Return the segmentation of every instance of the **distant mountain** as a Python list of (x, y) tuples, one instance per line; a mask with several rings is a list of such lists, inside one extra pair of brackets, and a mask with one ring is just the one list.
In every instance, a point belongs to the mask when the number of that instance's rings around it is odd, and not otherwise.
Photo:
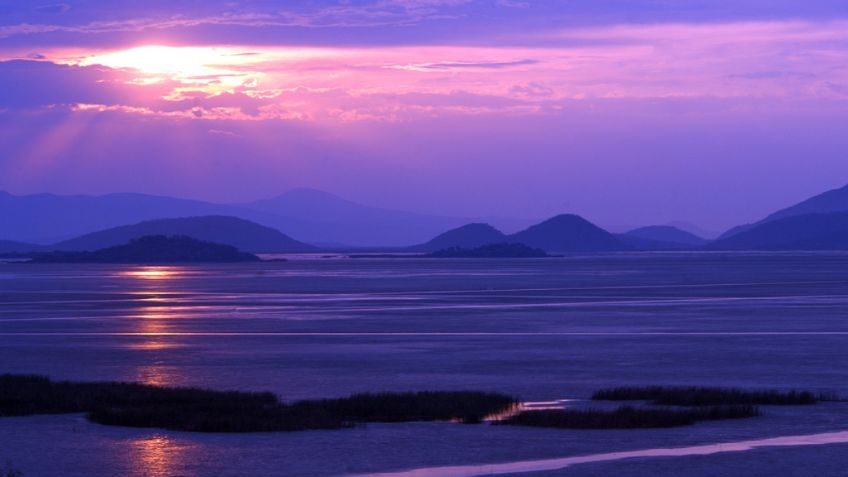
[(659, 226), (650, 226), (638, 228), (627, 232), (625, 235), (658, 242), (678, 244), (690, 246), (700, 246), (706, 244), (706, 240), (691, 233), (672, 226), (664, 225)]
[(530, 247), (520, 243), (491, 243), (484, 245), (470, 248), (458, 247), (455, 246), (438, 250), (427, 255), (427, 256), (437, 258), (540, 258), (549, 256), (544, 250)]
[(839, 188), (831, 190), (815, 196), (792, 206), (777, 211), (769, 215), (763, 219), (753, 224), (746, 224), (734, 227), (723, 234), (718, 238), (723, 239), (751, 229), (758, 225), (768, 222), (784, 218), (809, 214), (825, 214), (835, 212), (848, 211), (848, 185)]
[(299, 238), (314, 243), (339, 243), (357, 246), (406, 246), (420, 242), (446, 229), (457, 227), (468, 222), (468, 219), (420, 214), (396, 210), (366, 206), (349, 201), (328, 193), (311, 189), (295, 189), (272, 199), (257, 201), (239, 205), (244, 208), (296, 219), (309, 222), (306, 227), (292, 227), (285, 229)]
[[(243, 204), (219, 204), (201, 201), (140, 194), (111, 194), (100, 196), (67, 196), (48, 194), (17, 196), (0, 191), (0, 237), (10, 240), (46, 244), (109, 228), (153, 219), (219, 215), (237, 217), (278, 229), (303, 242), (337, 247), (408, 246), (426, 241), (440, 232), (480, 220), (413, 213), (361, 205), (324, 192), (308, 189), (296, 189), (274, 198)], [(526, 226), (526, 220), (497, 218), (497, 223), (515, 229)]]
[(489, 224), (479, 223), (472, 223), (450, 230), (439, 235), (424, 244), (412, 248), (424, 251), (434, 251), (456, 247), (466, 249), (470, 249), (489, 244), (502, 243), (507, 241), (507, 236)]
[(593, 252), (626, 250), (628, 247), (611, 234), (579, 216), (567, 214), (554, 217), (508, 237), (511, 242), (522, 243), (531, 247), (539, 248), (549, 252)]
[(88, 234), (47, 247), (56, 250), (69, 250), (90, 251), (125, 243), (142, 236), (159, 235), (179, 235), (201, 240), (233, 246), (243, 251), (256, 252), (302, 252), (316, 250), (313, 246), (295, 240), (275, 229), (254, 223), (240, 218), (224, 216), (203, 216), (195, 217), (160, 219), (141, 222), (136, 224), (117, 227)]
[(700, 247), (673, 242), (658, 241), (631, 235), (624, 233), (626, 234), (615, 234), (615, 237), (627, 247), (627, 248), (638, 251), (663, 251), (686, 250), (692, 250)]
[(155, 235), (140, 237), (132, 240), (125, 244), (84, 252), (77, 251), (65, 252), (58, 251), (32, 254), (32, 261), (38, 263), (172, 263), (195, 262), (248, 262), (259, 261), (258, 257), (252, 254), (243, 252), (234, 247), (200, 240), (185, 236), (162, 236)]
[(763, 221), (771, 221), (783, 218), (794, 216), (810, 214), (823, 214), (835, 212), (848, 211), (848, 185), (840, 188), (828, 191), (801, 202), (793, 206), (778, 211), (766, 217)]
[(16, 196), (0, 191), (0, 235), (10, 239), (26, 241), (39, 240), (43, 243), (49, 243), (102, 229), (141, 221), (166, 217), (197, 216), (222, 214), (221, 206), (204, 202), (138, 194), (112, 194), (101, 196), (62, 196), (50, 194), (39, 194), (23, 196)]
[(39, 245), (29, 243), (5, 240), (0, 240), (0, 253), (26, 253), (41, 250), (43, 247)]
[(714, 230), (708, 230), (686, 221), (672, 221), (663, 225), (671, 226), (707, 240), (712, 240), (719, 236), (721, 232)]
[(764, 222), (726, 238), (720, 239), (708, 245), (708, 249), (725, 250), (848, 250), (848, 211), (827, 214), (808, 214), (785, 217)]

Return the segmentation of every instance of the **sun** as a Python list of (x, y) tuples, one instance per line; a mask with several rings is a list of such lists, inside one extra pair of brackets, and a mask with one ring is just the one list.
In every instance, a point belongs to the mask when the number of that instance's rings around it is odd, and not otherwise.
[(148, 45), (121, 50), (92, 55), (85, 58), (79, 65), (100, 65), (115, 69), (126, 69), (136, 71), (139, 76), (136, 82), (149, 83), (167, 80), (175, 80), (183, 83), (206, 84), (218, 84), (224, 86), (236, 86), (250, 80), (251, 72), (238, 69), (251, 60), (234, 49), (223, 47), (192, 47)]

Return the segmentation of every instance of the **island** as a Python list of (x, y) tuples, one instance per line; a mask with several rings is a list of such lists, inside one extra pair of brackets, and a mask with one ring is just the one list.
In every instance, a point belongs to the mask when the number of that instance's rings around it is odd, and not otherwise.
[(428, 257), (441, 258), (527, 258), (550, 257), (550, 255), (541, 249), (530, 247), (521, 243), (495, 243), (473, 248), (451, 247), (435, 251), (427, 255)]
[(257, 262), (261, 259), (253, 254), (240, 251), (233, 246), (204, 241), (181, 235), (170, 236), (158, 235), (137, 237), (126, 244), (104, 248), (93, 251), (59, 251), (34, 253), (29, 255), (32, 263), (189, 263), (212, 262), (224, 263), (241, 262)]

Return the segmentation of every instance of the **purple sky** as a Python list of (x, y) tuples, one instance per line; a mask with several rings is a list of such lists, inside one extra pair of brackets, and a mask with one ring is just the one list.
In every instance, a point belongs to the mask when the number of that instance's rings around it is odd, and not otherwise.
[(167, 1), (68, 0), (64, 2), (0, 0), (0, 188), (19, 194), (39, 192), (99, 194), (124, 190), (230, 202), (272, 196), (294, 187), (315, 187), (367, 204), (452, 215), (541, 217), (572, 211), (603, 225), (640, 225), (685, 220), (714, 231), (759, 218), (769, 212), (848, 181), (848, 4), (843, 0), (602, 0), (522, 1), (517, 0)]

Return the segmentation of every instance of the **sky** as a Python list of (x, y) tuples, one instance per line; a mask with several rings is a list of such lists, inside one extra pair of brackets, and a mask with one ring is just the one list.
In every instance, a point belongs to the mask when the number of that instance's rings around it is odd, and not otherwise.
[(756, 219), (811, 195), (848, 184), (848, 4), (843, 0), (383, 0), (240, 1), (198, 0), (68, 0), (63, 2), (0, 0), (0, 188), (13, 193), (103, 194), (113, 192), (139, 192), (226, 202), (272, 197), (297, 186), (320, 189), (369, 205), (456, 216), (506, 216), (539, 218), (569, 211), (606, 226), (645, 225), (684, 221), (715, 231)]

